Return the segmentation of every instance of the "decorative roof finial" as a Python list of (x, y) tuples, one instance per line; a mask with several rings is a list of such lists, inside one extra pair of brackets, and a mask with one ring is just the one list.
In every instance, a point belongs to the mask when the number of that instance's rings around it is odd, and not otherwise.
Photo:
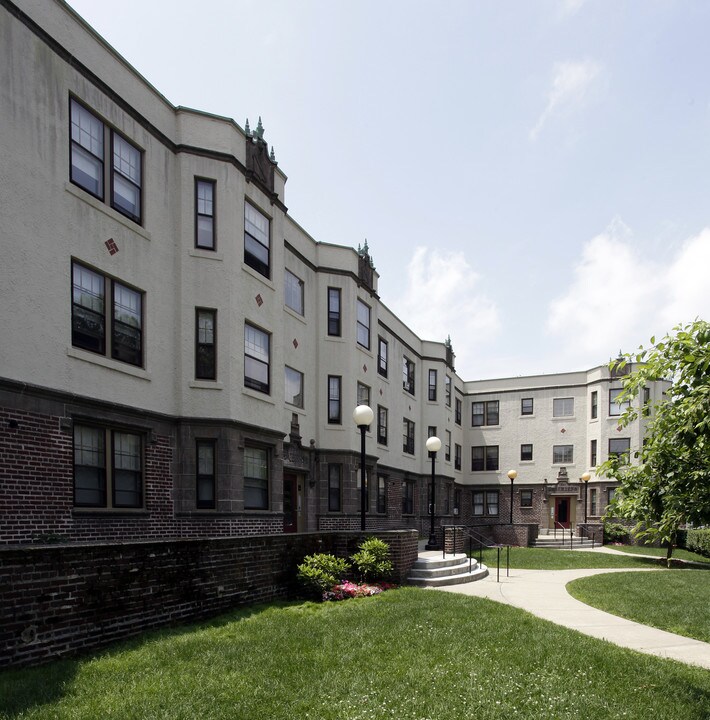
[(251, 137), (251, 132), (248, 118), (247, 117), (245, 124), (245, 133), (246, 137)]
[(262, 120), (260, 115), (259, 117), (257, 127), (254, 133), (254, 134), (259, 140), (263, 140), (264, 130), (262, 123)]
[(451, 348), (452, 346), (450, 335), (446, 337), (445, 344), (445, 345), (447, 348)]
[(363, 254), (369, 256), (369, 250), (368, 246), (367, 239), (365, 239), (363, 249)]
[(270, 155), (270, 159), (272, 163), (277, 164), (277, 162), (273, 145), (272, 144)]

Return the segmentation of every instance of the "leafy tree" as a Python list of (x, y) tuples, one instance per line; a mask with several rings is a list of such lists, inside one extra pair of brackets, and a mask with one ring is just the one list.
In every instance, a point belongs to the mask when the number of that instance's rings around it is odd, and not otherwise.
[(623, 380), (623, 391), (618, 401), (630, 401), (640, 395), (650, 382), (660, 379), (673, 381), (663, 401), (651, 408), (631, 403), (619, 420), (623, 428), (638, 418), (640, 412), (649, 415), (643, 446), (636, 454), (639, 464), (629, 464), (626, 457), (612, 457), (600, 466), (599, 472), (619, 481), (621, 485), (607, 514), (636, 522), (634, 532), (639, 537), (668, 544), (667, 558), (670, 559), (678, 528), (685, 523), (700, 525), (710, 523), (710, 323), (699, 319), (692, 323), (676, 327), (673, 332), (657, 342), (651, 337), (651, 347), (626, 354), (611, 363), (611, 370), (622, 370), (628, 363), (639, 363)]

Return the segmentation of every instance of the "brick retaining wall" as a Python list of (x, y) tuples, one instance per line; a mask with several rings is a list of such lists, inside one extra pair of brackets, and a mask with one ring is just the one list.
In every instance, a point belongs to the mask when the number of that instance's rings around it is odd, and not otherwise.
[[(103, 646), (152, 628), (204, 618), (237, 606), (288, 598), (297, 595), (296, 567), (305, 555), (315, 552), (330, 552), (342, 556), (353, 553), (363, 536), (358, 532), (341, 532), (178, 540), (117, 544), (81, 544), (38, 546), (5, 546), (0, 549), (0, 667), (34, 665)], [(396, 582), (403, 582), (417, 556), (417, 532), (412, 530), (368, 533), (389, 542)]]

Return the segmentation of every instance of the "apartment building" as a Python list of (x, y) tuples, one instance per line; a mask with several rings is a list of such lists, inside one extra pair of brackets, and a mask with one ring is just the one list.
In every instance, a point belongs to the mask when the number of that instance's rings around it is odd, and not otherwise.
[[(0, 329), (0, 542), (119, 540), (290, 532), (360, 527), (360, 434), (351, 417), (356, 404), (370, 404), (376, 416), (366, 435), (367, 528), (428, 527), (430, 462), (424, 443), (434, 433), (443, 440), (436, 464), (436, 523), (507, 523), (512, 500), (515, 523), (579, 522), (580, 476), (611, 453), (639, 446), (643, 427), (619, 433), (614, 394), (620, 384), (603, 366), (587, 372), (467, 383), (456, 374), (452, 344), (420, 339), (378, 299), (379, 276), (368, 246), (354, 250), (312, 237), (294, 220), (286, 204), (286, 177), (270, 147), (260, 118), (255, 126), (171, 104), (62, 1), (0, 0), (0, 201), (3, 207)], [(593, 516), (601, 514), (609, 485), (593, 477), (585, 496)], [(511, 497), (507, 471), (518, 470)]]

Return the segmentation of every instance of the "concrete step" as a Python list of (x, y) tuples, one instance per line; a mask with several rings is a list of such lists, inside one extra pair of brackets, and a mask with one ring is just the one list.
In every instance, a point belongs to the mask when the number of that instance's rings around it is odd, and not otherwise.
[(442, 558), (441, 552), (430, 552), (421, 554), (413, 566), (407, 579), (408, 583), (421, 587), (437, 587), (472, 582), (488, 576), (488, 568), (474, 559), (470, 561), (465, 554), (450, 555), (446, 558)]
[(598, 546), (600, 542), (594, 542), (590, 539), (575, 537), (572, 538), (572, 542), (571, 546), (569, 536), (563, 540), (559, 537), (556, 539), (553, 537), (544, 536), (537, 538), (531, 546), (540, 548), (561, 549), (590, 548), (594, 546)]

